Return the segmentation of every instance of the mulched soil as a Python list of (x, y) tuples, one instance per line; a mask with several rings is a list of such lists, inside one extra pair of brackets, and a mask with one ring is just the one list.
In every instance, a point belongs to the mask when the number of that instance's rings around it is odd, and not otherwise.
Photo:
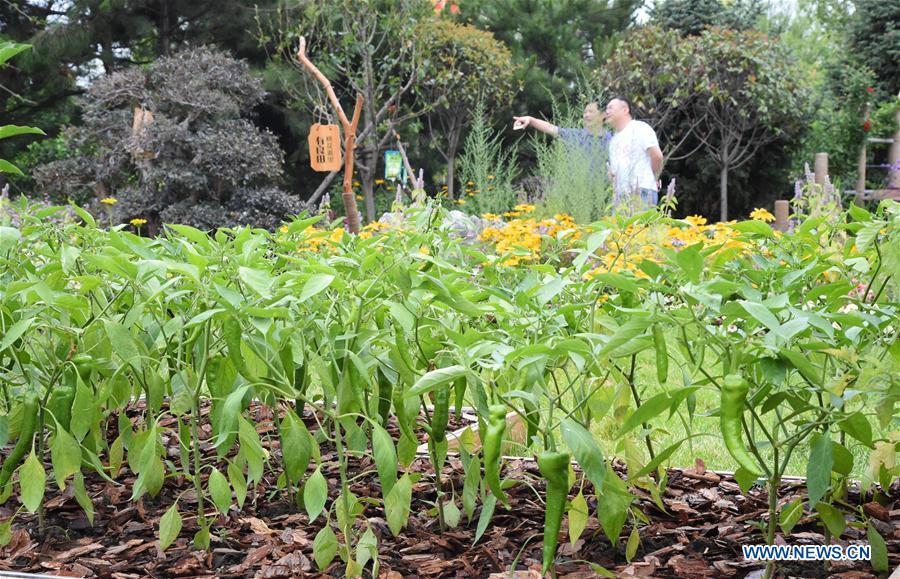
[[(133, 475), (124, 467), (115, 485), (95, 475), (86, 476), (87, 487), (95, 505), (95, 524), (91, 527), (70, 491), (62, 492), (48, 480), (45, 535), (40, 535), (36, 515), (18, 514), (9, 544), (0, 550), (0, 570), (82, 577), (138, 578), (143, 577), (340, 577), (344, 568), (339, 557), (325, 573), (318, 571), (313, 560), (313, 539), (323, 523), (322, 515), (310, 525), (307, 515), (274, 488), (278, 473), (268, 473), (241, 511), (234, 507), (213, 526), (210, 552), (195, 552), (189, 546), (198, 523), (187, 514), (197, 505), (192, 485), (179, 476), (168, 479), (160, 496), (130, 502)], [(767, 520), (764, 489), (754, 489), (745, 497), (732, 479), (705, 470), (700, 462), (692, 469), (671, 470), (662, 512), (646, 493), (637, 502), (651, 523), (640, 528), (641, 544), (632, 563), (625, 562), (625, 542), (631, 530), (627, 525), (617, 546), (607, 541), (594, 515), (596, 503), (589, 498), (591, 517), (583, 536), (574, 545), (561, 542), (560, 577), (572, 579), (597, 576), (584, 561), (600, 564), (620, 577), (760, 577), (761, 564), (742, 561), (740, 545), (762, 543), (758, 522)], [(541, 488), (535, 463), (529, 460), (508, 460), (503, 476), (529, 482), (509, 489), (510, 511), (498, 506), (493, 521), (481, 540), (473, 546), (476, 523), (463, 519), (457, 528), (440, 534), (437, 520), (427, 514), (434, 499), (433, 479), (427, 458), (416, 459), (409, 470), (423, 475), (413, 488), (413, 503), (409, 523), (399, 538), (392, 537), (380, 508), (367, 504), (364, 515), (378, 537), (382, 578), (421, 577), (507, 577), (514, 559), (519, 556), (513, 577), (539, 579), (544, 509), (531, 487)], [(846, 502), (855, 509), (861, 506), (887, 542), (891, 568), (900, 566), (900, 488), (891, 488), (888, 498), (875, 502), (852, 489)], [(779, 577), (835, 577), (857, 579), (878, 577), (868, 563), (832, 562), (827, 569), (823, 563), (782, 563)], [(184, 522), (180, 538), (165, 552), (160, 551), (156, 534), (159, 519), (177, 495)], [(357, 497), (381, 496), (372, 458), (363, 457), (351, 465), (351, 473), (372, 471), (351, 485)], [(779, 542), (790, 544), (824, 544), (824, 536), (815, 521), (807, 516), (798, 523), (790, 537)], [(867, 543), (865, 525), (852, 525), (860, 518), (848, 508), (848, 528), (840, 543)], [(334, 494), (340, 486), (334, 454), (323, 449), (323, 471)], [(253, 410), (263, 441), (274, 431), (270, 413), (260, 408)], [(464, 470), (453, 456), (443, 475), (461, 490)], [(780, 500), (786, 503), (804, 493), (800, 482), (782, 485)], [(0, 510), (4, 521), (20, 506), (14, 496)], [(177, 440), (173, 437), (166, 442), (170, 457), (177, 461)], [(267, 442), (277, 464), (277, 441)], [(312, 429), (316, 422), (309, 414), (304, 418)]]

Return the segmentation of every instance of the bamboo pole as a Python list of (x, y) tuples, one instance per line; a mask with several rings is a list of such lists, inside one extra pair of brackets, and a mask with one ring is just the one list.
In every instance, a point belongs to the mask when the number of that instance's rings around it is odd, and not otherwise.
[(352, 178), (354, 167), (355, 148), (356, 134), (363, 104), (363, 98), (361, 94), (357, 94), (356, 102), (353, 113), (352, 119), (348, 119), (338, 99), (330, 81), (309, 59), (306, 53), (306, 38), (301, 35), (297, 57), (307, 70), (315, 77), (325, 90), (331, 104), (335, 110), (344, 131), (344, 141), (345, 151), (343, 185), (342, 195), (349, 231), (355, 234), (360, 232), (360, 218), (352, 185)]

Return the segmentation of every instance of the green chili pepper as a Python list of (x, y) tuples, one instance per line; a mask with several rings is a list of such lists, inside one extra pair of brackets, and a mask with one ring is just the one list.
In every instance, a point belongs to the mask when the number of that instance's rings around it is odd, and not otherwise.
[(662, 327), (658, 323), (652, 327), (653, 338), (656, 352), (656, 364), (658, 383), (663, 384), (666, 382), (668, 374), (668, 357), (666, 344)]
[(378, 412), (381, 419), (382, 426), (387, 427), (390, 416), (390, 411), (392, 403), (394, 387), (394, 383), (387, 377), (381, 367), (376, 368), (376, 378), (378, 390)]
[(451, 387), (449, 383), (445, 383), (434, 389), (433, 398), (434, 409), (431, 418), (431, 438), (434, 442), (439, 443), (446, 440), (446, 431), (449, 420), (449, 403), (451, 391)]
[(758, 477), (761, 473), (754, 458), (748, 451), (742, 437), (742, 418), (746, 403), (746, 399), (749, 389), (749, 383), (739, 375), (731, 374), (724, 377), (721, 393), (720, 426), (725, 446), (738, 465)]
[(223, 324), (223, 333), (228, 351), (228, 355), (238, 372), (249, 378), (241, 351), (242, 330), (239, 322), (234, 317), (227, 317)]
[(52, 414), (61, 428), (68, 431), (70, 427), (72, 406), (77, 388), (71, 383), (75, 381), (74, 371), (70, 369), (66, 371), (66, 375), (70, 383), (61, 385), (53, 390), (47, 404), (47, 408)]
[(95, 367), (95, 362), (93, 356), (83, 353), (74, 355), (71, 360), (75, 365), (82, 380), (87, 381), (89, 378), (90, 374)]
[(461, 416), (462, 412), (462, 408), (467, 387), (467, 380), (464, 375), (456, 380), (454, 387), (455, 401), (455, 412), (457, 417)]
[(502, 405), (492, 405), (489, 409), (489, 418), (483, 443), (483, 448), (485, 475), (485, 480), (492, 494), (505, 505), (508, 506), (507, 499), (501, 488), (500, 474), (500, 457), (502, 442), (506, 427), (506, 407)]
[(547, 482), (546, 491), (545, 525), (544, 532), (542, 573), (546, 574), (552, 564), (556, 551), (561, 524), (565, 509), (569, 488), (569, 474), (570, 454), (562, 452), (546, 451), (539, 455), (537, 462), (541, 474)]
[(33, 438), (39, 422), (39, 399), (37, 395), (32, 393), (27, 395), (23, 402), (22, 419), (18, 441), (13, 450), (4, 462), (0, 474), (0, 489), (4, 488), (8, 483), (13, 473), (19, 465), (22, 458), (33, 446)]

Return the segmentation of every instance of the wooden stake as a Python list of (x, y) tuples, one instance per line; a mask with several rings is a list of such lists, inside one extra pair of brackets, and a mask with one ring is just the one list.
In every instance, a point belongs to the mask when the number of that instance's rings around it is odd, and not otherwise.
[(788, 200), (775, 200), (775, 229), (782, 232), (787, 231), (789, 214), (790, 212)]
[(815, 183), (821, 187), (824, 187), (828, 173), (828, 153), (816, 153), (814, 163)]
[(348, 228), (351, 233), (358, 234), (360, 230), (360, 218), (352, 185), (352, 178), (354, 166), (354, 155), (356, 135), (364, 98), (358, 93), (352, 119), (348, 119), (329, 80), (309, 59), (306, 54), (306, 39), (301, 35), (297, 58), (322, 85), (339, 119), (344, 131), (345, 154), (344, 165), (343, 190), (342, 196), (348, 223)]

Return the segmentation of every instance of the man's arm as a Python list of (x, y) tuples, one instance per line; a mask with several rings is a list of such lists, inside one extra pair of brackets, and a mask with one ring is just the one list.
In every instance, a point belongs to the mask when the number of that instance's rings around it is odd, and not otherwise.
[(647, 148), (647, 152), (650, 158), (652, 170), (656, 179), (659, 179), (663, 164), (663, 155), (661, 149), (657, 146)]
[(541, 132), (555, 137), (559, 135), (559, 128), (555, 125), (546, 121), (529, 116), (524, 116), (520, 117), (514, 117), (514, 130), (522, 130), (530, 126)]

